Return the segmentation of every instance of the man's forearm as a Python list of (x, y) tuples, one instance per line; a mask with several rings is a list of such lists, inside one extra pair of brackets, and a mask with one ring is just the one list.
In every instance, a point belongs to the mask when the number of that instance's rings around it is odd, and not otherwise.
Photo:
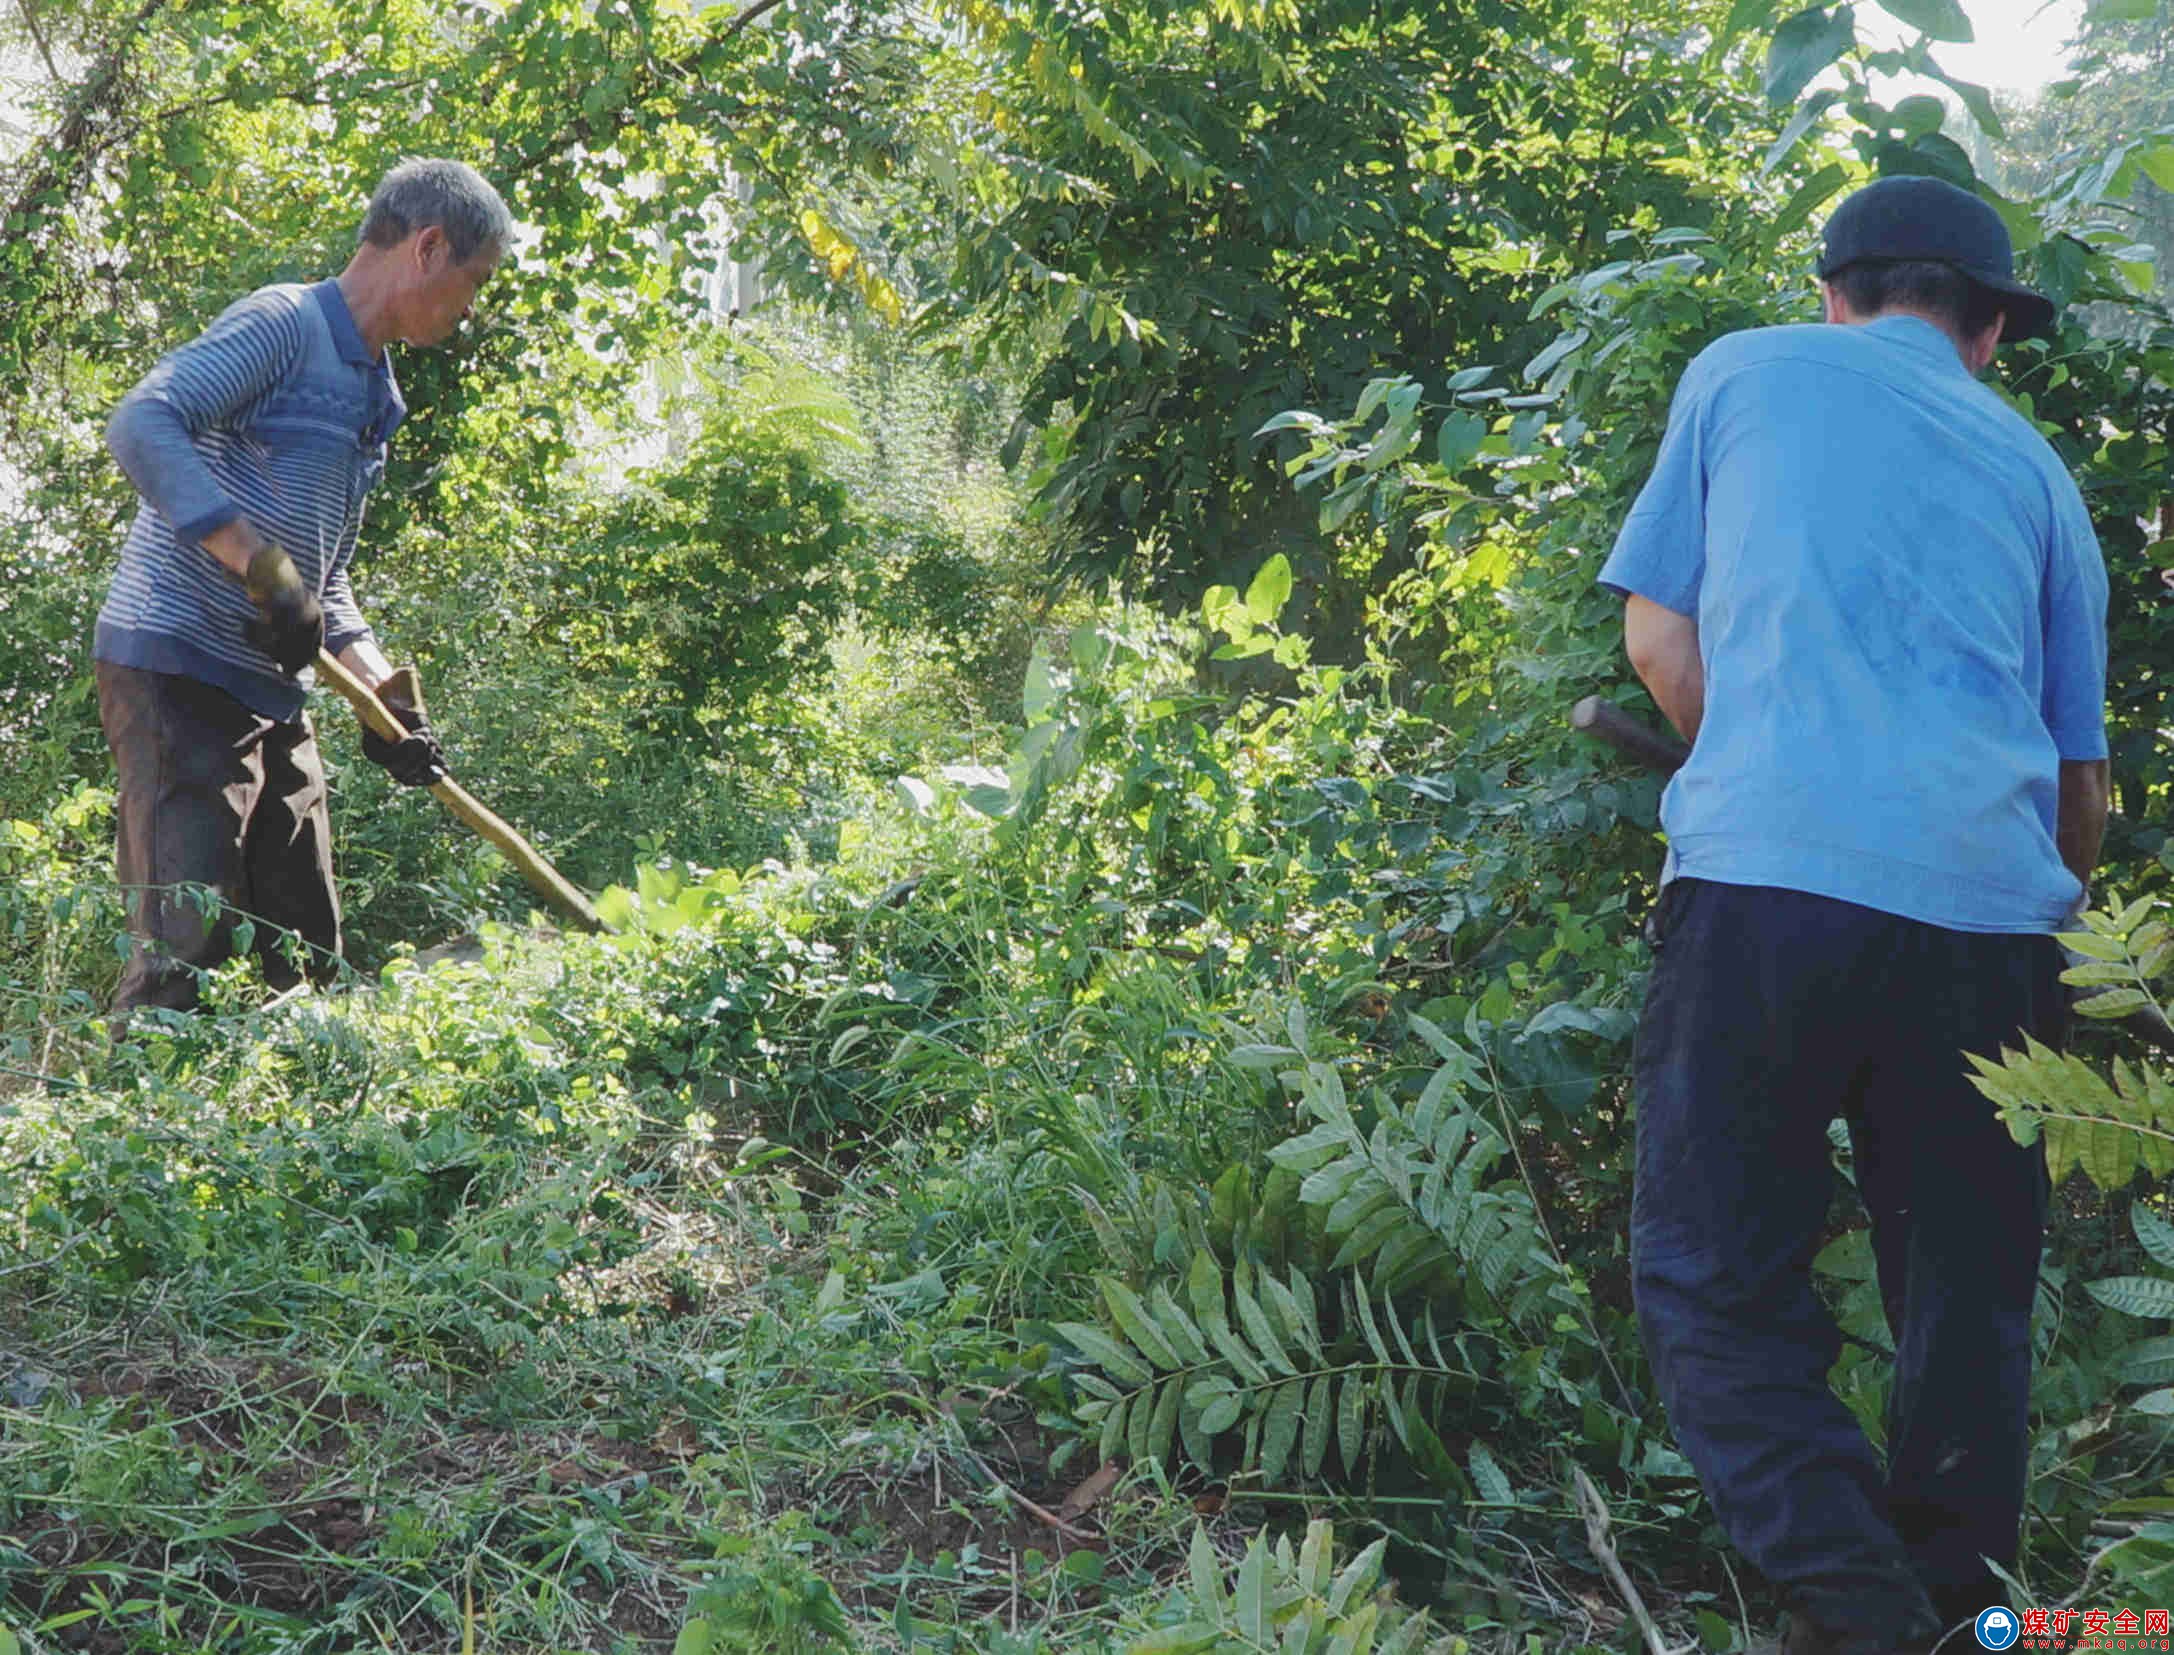
[(393, 668), (374, 642), (367, 638), (362, 638), (339, 651), (336, 659), (367, 686), (374, 689), (392, 675)]
[(2056, 844), (2063, 862), (2088, 890), (2099, 856), (2104, 831), (2110, 811), (2110, 766), (2108, 760), (2065, 761), (2060, 762), (2056, 833)]
[(252, 558), (268, 542), (245, 517), (237, 517), (204, 535), (199, 544), (223, 566), (238, 578), (246, 576)]
[(1625, 618), (1626, 649), (1634, 669), (1662, 711), (1686, 742), (1695, 743), (1703, 715), (1704, 698), (1703, 667), (1696, 620), (1638, 596), (1627, 599)]

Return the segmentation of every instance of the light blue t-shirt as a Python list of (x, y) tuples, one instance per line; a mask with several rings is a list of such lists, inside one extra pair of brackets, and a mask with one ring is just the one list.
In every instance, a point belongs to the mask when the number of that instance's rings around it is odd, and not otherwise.
[(1832, 896), (1952, 930), (2037, 933), (2061, 928), (2082, 892), (2055, 848), (2059, 761), (2104, 758), (2107, 572), (2074, 481), (2036, 430), (1969, 374), (1949, 338), (1927, 321), (1897, 315), (1862, 325), (1785, 326), (1734, 333), (1701, 352), (1680, 381), (1657, 463), (1599, 576), (1603, 583), (1698, 620), (1706, 706), (1693, 753), (1662, 798), (1671, 874)]

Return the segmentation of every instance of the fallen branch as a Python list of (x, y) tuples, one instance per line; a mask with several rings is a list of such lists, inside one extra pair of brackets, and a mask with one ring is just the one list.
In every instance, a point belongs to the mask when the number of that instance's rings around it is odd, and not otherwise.
[(1659, 1627), (1618, 1558), (1610, 1533), (1613, 1522), (1600, 1494), (1582, 1467), (1574, 1467), (1574, 1499), (1585, 1521), (1588, 1544), (1641, 1631), (1652, 1655), (1676, 1655), (1664, 1638)]
[(47, 1256), (0, 1268), (0, 1278), (30, 1270), (50, 1267), (88, 1239), (93, 1231), (80, 1231)]
[(1009, 1499), (1031, 1515), (1076, 1544), (1089, 1545), (1098, 1537), (1079, 1529), (1061, 1517), (1036, 1503), (998, 1479), (992, 1483), (993, 1490)]

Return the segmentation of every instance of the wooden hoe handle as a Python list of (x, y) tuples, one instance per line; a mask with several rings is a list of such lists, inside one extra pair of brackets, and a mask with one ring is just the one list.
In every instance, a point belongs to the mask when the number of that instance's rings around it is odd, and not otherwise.
[(1572, 727), (1605, 742), (1643, 766), (1664, 775), (1672, 775), (1688, 759), (1690, 748), (1678, 738), (1650, 727), (1599, 695), (1589, 695), (1576, 702), (1570, 713)]
[[(499, 850), (512, 862), (530, 886), (564, 919), (586, 932), (601, 933), (609, 930), (585, 896), (513, 828), (479, 802), (449, 776), (428, 788), (464, 824)], [(315, 663), (318, 674), (351, 704), (362, 723), (382, 739), (398, 742), (407, 730), (388, 710), (374, 692), (329, 653), (321, 650)]]

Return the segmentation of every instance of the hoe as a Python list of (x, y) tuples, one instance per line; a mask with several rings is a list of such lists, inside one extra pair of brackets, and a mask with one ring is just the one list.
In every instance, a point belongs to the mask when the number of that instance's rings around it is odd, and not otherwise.
[[(585, 896), (516, 831), (448, 776), (428, 788), (458, 819), (511, 860), (528, 884), (557, 914), (581, 930), (596, 934), (609, 930)], [(406, 732), (376, 695), (326, 651), (320, 651), (315, 665), (320, 676), (347, 699), (364, 725), (383, 739), (398, 741)]]

